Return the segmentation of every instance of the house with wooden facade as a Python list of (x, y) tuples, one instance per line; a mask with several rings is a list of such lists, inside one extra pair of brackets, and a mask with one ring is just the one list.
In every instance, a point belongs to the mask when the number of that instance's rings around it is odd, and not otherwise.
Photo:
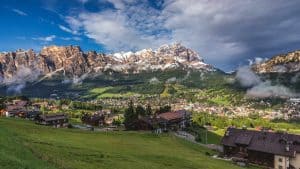
[(66, 114), (60, 113), (62, 114), (50, 114), (40, 115), (38, 119), (36, 121), (37, 124), (45, 125), (49, 126), (58, 127), (65, 127), (69, 124), (68, 121), (68, 116)]
[(300, 169), (300, 135), (296, 135), (284, 133), (276, 132), (263, 131), (251, 130), (232, 128), (228, 128), (221, 142), (223, 146), (223, 152), (225, 156), (230, 157), (234, 160), (247, 163), (251, 163), (261, 165), (269, 168), (282, 169)]
[(87, 113), (85, 114), (83, 114), (83, 116), (81, 118), (82, 123), (93, 126), (96, 126), (100, 127), (105, 125), (105, 119), (106, 117), (104, 113), (95, 113), (91, 115)]
[(148, 130), (167, 131), (172, 131), (181, 130), (187, 127), (191, 122), (191, 113), (185, 110), (179, 110), (175, 111), (169, 112), (159, 114), (155, 116), (149, 117), (142, 117), (139, 119), (139, 123), (138, 128), (142, 130)]
[(20, 100), (14, 100), (11, 102), (6, 103), (5, 114), (6, 117), (22, 117), (27, 111), (26, 106), (28, 105), (28, 101)]

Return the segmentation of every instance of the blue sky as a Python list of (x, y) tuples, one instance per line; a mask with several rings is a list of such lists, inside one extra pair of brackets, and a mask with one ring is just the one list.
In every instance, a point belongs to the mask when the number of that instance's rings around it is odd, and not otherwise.
[(100, 52), (107, 52), (134, 51), (146, 48), (155, 49), (163, 44), (170, 44), (176, 42), (180, 42), (184, 45), (197, 51), (206, 62), (227, 71), (231, 70), (248, 63), (248, 60), (260, 61), (273, 55), (300, 49), (300, 1), (296, 0), (242, 0), (226, 0), (222, 1), (210, 0), (107, 0), (2, 0), (0, 7), (0, 18), (1, 22), (0, 31), (0, 51), (9, 51), (21, 48), (26, 49), (32, 48), (38, 52), (43, 46), (52, 45), (79, 45), (84, 51), (93, 50)]

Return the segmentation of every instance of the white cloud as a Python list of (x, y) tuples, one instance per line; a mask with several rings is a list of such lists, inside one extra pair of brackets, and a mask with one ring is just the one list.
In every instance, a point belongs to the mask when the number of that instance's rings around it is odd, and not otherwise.
[(162, 33), (153, 33), (153, 31), (157, 31), (157, 28), (161, 28), (161, 20), (159, 17), (159, 11), (149, 8), (143, 5), (132, 6), (126, 3), (133, 3), (129, 1), (123, 2), (113, 0), (116, 2), (112, 3), (120, 10), (108, 10), (97, 13), (93, 13), (83, 12), (77, 16), (69, 17), (71, 16), (66, 17), (66, 22), (69, 23), (70, 27), (75, 30), (83, 29), (85, 33), (84, 34), (88, 37), (95, 40), (98, 44), (104, 44), (108, 49), (113, 51), (128, 50), (136, 50), (144, 48), (157, 47), (165, 43), (171, 43), (170, 38), (166, 34)]
[(237, 0), (226, 0), (221, 2), (216, 0), (166, 0), (162, 15), (166, 19), (165, 26), (172, 31), (172, 36), (174, 40), (180, 40), (189, 46), (197, 50), (204, 55), (205, 59), (214, 63), (231, 62), (246, 57), (251, 58), (247, 54), (251, 53), (257, 54), (256, 51), (267, 53), (272, 48), (282, 47), (288, 43), (295, 43), (295, 37), (298, 37), (300, 32), (299, 16), (298, 7), (300, 5), (299, 1), (284, 1), (280, 0), (276, 1), (268, 0), (263, 1), (255, 0), (235, 1)]
[(164, 43), (179, 42), (197, 51), (204, 57), (205, 61), (215, 64), (230, 64), (237, 63), (242, 59), (250, 59), (254, 56), (269, 56), (270, 51), (276, 51), (286, 49), (291, 44), (297, 44), (299, 41), (300, 27), (298, 6), (300, 2), (295, 0), (288, 1), (280, 0), (277, 1), (269, 0), (262, 1), (258, 0), (246, 0), (242, 1), (230, 0), (221, 1), (213, 0), (165, 0), (160, 9), (155, 9), (146, 1), (139, 3), (133, 0), (106, 0), (114, 5), (114, 9), (106, 9), (96, 13), (91, 13), (83, 11), (76, 15), (72, 16), (67, 16), (65, 19), (72, 30), (77, 31), (82, 30), (87, 37), (94, 39), (97, 43), (105, 45), (108, 49), (115, 50), (126, 50), (146, 48), (154, 48)]
[(56, 37), (55, 35), (49, 35), (51, 36), (42, 37), (32, 38), (33, 40), (37, 40), (45, 42), (49, 42), (53, 41)]
[(62, 25), (58, 25), (60, 29), (64, 31), (72, 34), (77, 35), (79, 34), (78, 31), (74, 30), (70, 30), (72, 29), (66, 27)]
[(236, 78), (243, 87), (252, 87), (256, 85), (257, 85), (262, 82), (259, 76), (254, 73), (249, 66), (244, 66), (239, 68), (236, 74)]
[(82, 23), (77, 19), (74, 17), (69, 16), (65, 17), (65, 20), (70, 26), (73, 31), (77, 31), (81, 28), (79, 27), (82, 27)]
[(13, 9), (11, 10), (19, 15), (23, 16), (27, 16), (28, 14), (18, 9)]
[(33, 69), (32, 67), (30, 68), (22, 66), (17, 67), (17, 70), (15, 75), (11, 77), (1, 77), (0, 82), (0, 84), (4, 84), (8, 86), (8, 87), (7, 91), (10, 92), (17, 93), (21, 93), (22, 89), (26, 87), (26, 83), (28, 82), (32, 82), (38, 79), (41, 74), (41, 70), (39, 68), (35, 67), (35, 65), (33, 62)]
[(255, 57), (252, 59), (248, 59), (249, 65), (250, 66), (254, 64), (260, 64), (268, 60), (268, 58)]
[(275, 85), (270, 82), (272, 81), (264, 81), (257, 75), (253, 72), (249, 66), (243, 66), (238, 69), (236, 76), (236, 80), (244, 87), (248, 88), (246, 94), (246, 96), (250, 97), (259, 98), (280, 97), (285, 98), (290, 97), (294, 97), (299, 96), (299, 93), (293, 93), (293, 91), (287, 87), (286, 87), (282, 85)]
[(281, 85), (272, 85), (270, 81), (266, 81), (266, 82), (261, 83), (248, 90), (247, 91), (246, 95), (250, 97), (261, 98), (278, 97), (286, 98), (297, 97), (300, 95), (297, 93), (292, 92), (289, 88), (286, 87)]

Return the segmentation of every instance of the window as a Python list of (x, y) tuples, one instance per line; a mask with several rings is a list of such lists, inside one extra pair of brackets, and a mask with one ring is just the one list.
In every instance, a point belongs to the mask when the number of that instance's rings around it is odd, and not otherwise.
[(283, 169), (283, 166), (279, 165), (278, 168), (279, 169)]
[(278, 161), (281, 162), (282, 162), (282, 158), (279, 158)]

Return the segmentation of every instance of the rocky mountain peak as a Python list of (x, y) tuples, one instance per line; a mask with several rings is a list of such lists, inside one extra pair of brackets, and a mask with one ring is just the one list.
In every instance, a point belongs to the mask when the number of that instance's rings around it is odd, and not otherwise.
[(204, 71), (213, 71), (215, 70), (211, 65), (205, 64), (196, 52), (177, 43), (178, 44), (166, 45), (162, 46), (156, 50), (149, 49), (145, 49), (135, 52), (125, 52), (110, 54), (107, 55), (102, 53), (98, 53), (94, 51), (84, 53), (79, 46), (49, 46), (45, 47), (37, 54), (32, 50), (25, 51), (23, 50), (19, 50), (15, 52), (1, 53), (0, 56), (0, 75), (1, 79), (5, 79), (13, 77), (24, 69), (28, 70), (34, 70), (34, 72), (38, 72), (42, 75), (46, 75), (61, 72), (68, 77), (79, 77), (91, 73), (102, 73), (108, 71), (113, 71), (123, 73), (138, 73), (142, 71), (149, 71), (171, 69), (177, 68), (186, 69), (192, 69)]
[(296, 72), (300, 71), (300, 50), (299, 50), (285, 54), (277, 55), (266, 61), (258, 64), (253, 65), (253, 68), (256, 72), (261, 73), (280, 72)]
[(158, 48), (157, 51), (157, 55), (161, 55), (165, 56), (176, 57), (184, 59), (187, 59), (189, 61), (199, 60), (199, 61), (203, 62), (203, 60), (198, 54), (198, 53), (188, 48), (187, 48), (180, 43), (175, 43), (171, 45), (164, 45)]

